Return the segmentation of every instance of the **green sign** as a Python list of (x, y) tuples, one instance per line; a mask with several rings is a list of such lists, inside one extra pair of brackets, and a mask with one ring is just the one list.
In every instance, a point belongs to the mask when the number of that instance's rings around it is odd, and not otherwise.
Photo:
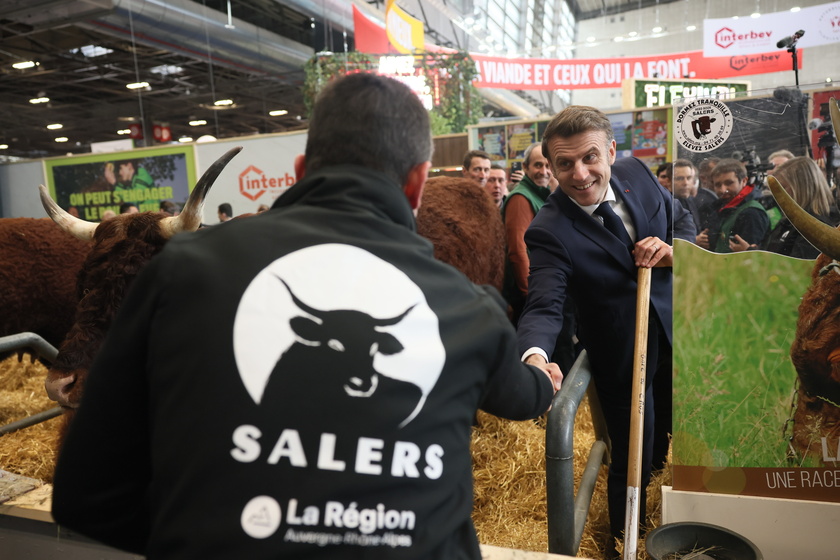
[(634, 108), (651, 108), (671, 105), (673, 101), (682, 98), (711, 97), (725, 98), (734, 97), (738, 94), (747, 92), (750, 87), (750, 82), (732, 82), (712, 81), (708, 82), (688, 81), (654, 80), (643, 80), (635, 79), (634, 84)]

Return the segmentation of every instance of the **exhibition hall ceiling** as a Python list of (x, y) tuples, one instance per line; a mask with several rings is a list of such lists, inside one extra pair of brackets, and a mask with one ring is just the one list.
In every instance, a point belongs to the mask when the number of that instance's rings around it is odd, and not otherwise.
[[(90, 143), (129, 138), (123, 133), (133, 122), (145, 126), (146, 145), (152, 145), (153, 124), (168, 125), (175, 140), (183, 136), (195, 138), (205, 135), (228, 137), (306, 129), (306, 110), (301, 92), (304, 77), (303, 62), (312, 55), (313, 27), (309, 17), (284, 7), (273, 0), (251, 0), (233, 3), (238, 22), (258, 21), (292, 46), (287, 62), (280, 62), (265, 70), (255, 67), (248, 58), (251, 53), (237, 53), (237, 45), (228, 46), (230, 56), (215, 55), (212, 63), (208, 62), (208, 45), (221, 38), (217, 35), (201, 33), (201, 20), (177, 22), (187, 30), (180, 34), (164, 29), (159, 32), (138, 16), (132, 21), (118, 22), (96, 19), (102, 14), (108, 14), (107, 1), (48, 2), (35, 0), (0, 0), (0, 145), (9, 145), (0, 155), (35, 158), (90, 152)], [(197, 5), (203, 10), (216, 10), (216, 19), (224, 18), (227, 0), (207, 0)], [(30, 68), (13, 68), (13, 64), (32, 60), (38, 65)], [(126, 85), (145, 81), (149, 85), (132, 90)], [(259, 37), (253, 37), (253, 50), (259, 51)], [(232, 100), (230, 105), (215, 105), (219, 100)], [(165, 17), (175, 20), (179, 14), (169, 13)], [(287, 112), (271, 117), (270, 111)], [(195, 127), (189, 124), (203, 121), (207, 123)], [(56, 142), (56, 138), (66, 138), (67, 142)], [(134, 27), (134, 35), (124, 30)]]
[(623, 13), (630, 11), (667, 4), (677, 1), (687, 1), (685, 0), (570, 0), (570, 4), (577, 20), (582, 20)]
[[(125, 139), (132, 124), (141, 128), (145, 138), (136, 145), (153, 145), (154, 125), (167, 126), (172, 138), (211, 136), (223, 138), (306, 129), (307, 112), (301, 91), (304, 78), (303, 63), (318, 50), (341, 51), (344, 40), (340, 26), (332, 25), (317, 7), (329, 0), (315, 2), (263, 0), (170, 0), (164, 3), (139, 0), (0, 0), (0, 147), (0, 157), (38, 158), (90, 152), (90, 143)], [(573, 0), (581, 19), (653, 5), (656, 1)], [(28, 69), (12, 67), (27, 60), (36, 64)], [(131, 90), (126, 84), (145, 83), (149, 85)], [(376, 7), (384, 10), (384, 2), (371, 2)], [(215, 104), (229, 99), (230, 105)]]

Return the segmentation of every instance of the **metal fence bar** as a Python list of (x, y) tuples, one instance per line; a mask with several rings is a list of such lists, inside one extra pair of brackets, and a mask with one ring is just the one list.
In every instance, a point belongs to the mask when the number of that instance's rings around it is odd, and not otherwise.
[(45, 411), (31, 415), (27, 417), (10, 423), (0, 427), (0, 436), (8, 434), (54, 418), (62, 414), (64, 410), (60, 407), (55, 407)]
[[(31, 332), (25, 332), (0, 338), (0, 353), (22, 350), (29, 350), (40, 358), (50, 362), (54, 361), (58, 353), (57, 349), (45, 340), (41, 336)], [(31, 426), (58, 416), (63, 412), (61, 406), (50, 409), (10, 423), (0, 427), (0, 436)]]
[(8, 352), (17, 350), (28, 349), (32, 350), (37, 356), (51, 362), (54, 361), (58, 353), (57, 349), (39, 335), (31, 332), (24, 332), (22, 333), (0, 337), (0, 352)]
[(549, 552), (573, 556), (577, 554), (601, 464), (608, 464), (609, 444), (601, 409), (593, 390), (590, 394), (590, 404), (597, 441), (592, 446), (576, 497), (574, 482), (574, 424), (577, 411), (590, 386), (591, 374), (587, 353), (583, 350), (565, 378), (561, 389), (555, 396), (547, 419), (546, 438), (546, 471), (548, 538)]

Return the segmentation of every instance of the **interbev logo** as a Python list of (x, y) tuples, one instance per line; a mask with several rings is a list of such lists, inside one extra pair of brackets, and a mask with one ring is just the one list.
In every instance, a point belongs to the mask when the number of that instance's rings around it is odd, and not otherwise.
[(737, 43), (755, 43), (769, 41), (773, 31), (758, 31), (750, 30), (746, 32), (736, 32), (727, 27), (723, 27), (715, 33), (715, 44), (724, 49), (728, 48)]
[(267, 190), (276, 190), (278, 195), (283, 191), (294, 184), (295, 178), (286, 171), (283, 177), (269, 177), (261, 170), (254, 165), (250, 165), (243, 171), (239, 175), (239, 187), (241, 194), (250, 199), (255, 201), (264, 194)]
[(840, 40), (840, 6), (834, 5), (823, 12), (819, 18), (819, 32), (823, 39), (832, 42)]

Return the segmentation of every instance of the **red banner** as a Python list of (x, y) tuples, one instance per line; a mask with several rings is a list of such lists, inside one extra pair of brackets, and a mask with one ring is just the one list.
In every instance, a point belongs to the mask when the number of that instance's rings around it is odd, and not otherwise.
[[(473, 83), (476, 87), (521, 90), (620, 88), (622, 80), (629, 78), (644, 78), (712, 80), (730, 78), (744, 78), (751, 75), (788, 71), (792, 72), (793, 64), (791, 56), (785, 51), (726, 57), (704, 58), (703, 50), (665, 55), (596, 59), (546, 59), (493, 57), (474, 53), (469, 53), (477, 64), (480, 75)], [(374, 54), (385, 54), (393, 51), (384, 28), (371, 21), (353, 6), (356, 51)], [(802, 68), (803, 52), (798, 49), (798, 67)], [(426, 50), (439, 51), (439, 47), (426, 45)]]
[(368, 19), (354, 4), (353, 6), (354, 34), (355, 48), (358, 52), (376, 54), (398, 53), (391, 45), (384, 28)]
[[(742, 78), (751, 75), (792, 70), (792, 58), (784, 51), (742, 56), (705, 58), (701, 51), (665, 55), (600, 59), (573, 59), (565, 60), (543, 59), (512, 59), (471, 53), (479, 68), (480, 76), (474, 83), (475, 87), (526, 90), (586, 89), (621, 87), (622, 80), (630, 78), (693, 79), (707, 79)], [(798, 53), (800, 69), (802, 67), (802, 50)]]

